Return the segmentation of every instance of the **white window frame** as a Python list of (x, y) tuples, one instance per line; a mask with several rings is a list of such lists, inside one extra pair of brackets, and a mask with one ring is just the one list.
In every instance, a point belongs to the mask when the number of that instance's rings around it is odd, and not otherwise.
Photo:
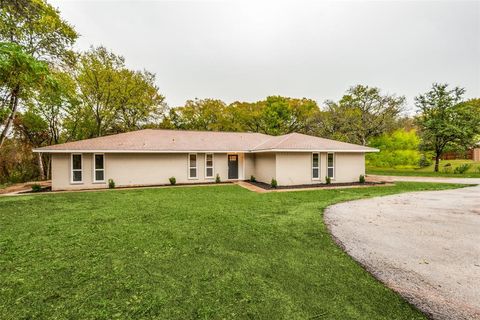
[[(215, 165), (214, 164), (214, 154), (212, 153), (206, 153), (205, 156), (205, 178), (208, 179), (213, 179), (215, 175), (214, 170)], [(207, 166), (207, 156), (208, 156), (211, 155), (212, 159), (212, 166), (210, 167)], [(207, 175), (207, 168), (211, 168), (212, 170), (212, 175), (210, 176)]]
[[(71, 164), (70, 179), (70, 183), (73, 184), (83, 184), (83, 176), (84, 178), (83, 171), (84, 166), (83, 159), (83, 154), (81, 153), (72, 153), (70, 159)], [(74, 155), (79, 155), (81, 158), (81, 169), (74, 169), (73, 166), (73, 159)], [(74, 181), (74, 171), (80, 171), (81, 173), (81, 180), (79, 181)]]
[[(188, 179), (193, 180), (197, 180), (198, 178), (198, 154), (196, 153), (189, 153), (188, 156)], [(195, 166), (191, 166), (190, 161), (190, 157), (191, 155), (195, 155)], [(190, 172), (192, 168), (195, 168), (196, 170), (196, 176), (194, 177), (193, 178), (190, 174)]]
[[(321, 169), (320, 171), (321, 166), (321, 162), (320, 153), (316, 152), (314, 152), (313, 154), (312, 152), (312, 157), (311, 174), (312, 180), (321, 180)], [(317, 167), (314, 167), (314, 159), (313, 161), (314, 155), (317, 155), (318, 157), (318, 162)], [(317, 169), (318, 171), (318, 177), (314, 177), (313, 173), (314, 169)]]
[[(327, 153), (326, 163), (327, 169), (326, 175), (328, 178), (328, 170), (331, 169), (332, 169), (333, 173), (332, 177), (329, 178), (334, 179), (335, 179), (335, 163), (336, 158), (335, 153), (331, 152)], [(333, 164), (330, 168), (329, 165), (328, 156), (331, 154), (332, 156)]]
[[(103, 153), (94, 153), (92, 163), (94, 164), (92, 165), (93, 171), (93, 182), (96, 183), (104, 183), (106, 182), (106, 178), (105, 161), (105, 154)], [(95, 160), (96, 155), (101, 155), (103, 160), (103, 169), (96, 169), (96, 165)], [(96, 180), (96, 171), (103, 171), (103, 180)]]

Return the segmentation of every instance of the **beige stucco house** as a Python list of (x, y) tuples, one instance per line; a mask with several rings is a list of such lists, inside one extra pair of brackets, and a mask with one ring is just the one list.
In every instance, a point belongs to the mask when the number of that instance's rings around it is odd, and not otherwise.
[(246, 180), (253, 176), (260, 182), (270, 183), (275, 178), (280, 186), (324, 183), (327, 176), (334, 182), (351, 182), (358, 181), (360, 175), (365, 173), (365, 153), (378, 151), (377, 149), (296, 133), (279, 136), (273, 136), (257, 133), (213, 132), (145, 129), (138, 131), (119, 134), (38, 148), (35, 152), (50, 153), (52, 157), (52, 190), (61, 190), (104, 188), (108, 187), (108, 180), (112, 179), (117, 186), (141, 186), (169, 184), (169, 177), (175, 177), (178, 183), (197, 183), (214, 182), (217, 175), (223, 181)]

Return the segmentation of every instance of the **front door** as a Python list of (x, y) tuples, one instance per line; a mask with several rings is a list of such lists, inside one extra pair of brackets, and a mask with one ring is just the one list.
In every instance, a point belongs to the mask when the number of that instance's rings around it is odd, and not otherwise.
[(228, 179), (238, 179), (238, 155), (228, 155)]

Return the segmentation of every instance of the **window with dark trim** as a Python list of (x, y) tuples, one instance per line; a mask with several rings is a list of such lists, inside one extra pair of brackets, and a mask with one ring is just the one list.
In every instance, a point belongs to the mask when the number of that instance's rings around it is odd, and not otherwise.
[(328, 153), (327, 156), (327, 176), (331, 178), (334, 178), (335, 170), (335, 157), (334, 153)]
[(208, 178), (213, 178), (214, 172), (214, 163), (213, 154), (206, 154), (205, 157), (205, 177)]
[(94, 182), (105, 182), (105, 166), (104, 155), (102, 154), (94, 154)]
[(188, 163), (188, 175), (189, 179), (196, 179), (197, 177), (197, 154), (189, 154)]
[(83, 180), (83, 173), (82, 169), (83, 163), (82, 154), (72, 154), (71, 157), (71, 179), (72, 183), (81, 183)]
[(314, 179), (315, 180), (320, 178), (320, 157), (319, 153), (313, 153), (312, 156), (312, 179)]

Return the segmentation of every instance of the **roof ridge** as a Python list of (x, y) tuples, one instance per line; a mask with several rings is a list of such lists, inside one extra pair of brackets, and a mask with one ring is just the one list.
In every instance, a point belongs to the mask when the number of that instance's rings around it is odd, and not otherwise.
[(154, 128), (144, 128), (146, 129), (136, 130), (139, 131), (147, 130), (158, 131), (164, 131), (185, 132), (195, 132), (216, 133), (225, 133), (246, 134), (256, 134), (271, 137), (273, 136), (263, 133), (259, 132), (239, 131), (233, 131), (213, 130), (200, 130), (180, 129), (174, 129)]
[[(283, 142), (289, 138), (293, 133), (290, 133), (288, 134), (277, 136), (273, 136), (267, 135), (271, 137), (270, 139), (259, 144), (253, 147), (251, 150), (255, 150), (261, 146), (261, 145), (265, 144), (273, 139), (283, 137), (285, 138), (283, 139), (274, 145), (276, 146), (282, 142)], [(274, 147), (270, 148), (271, 149)]]

